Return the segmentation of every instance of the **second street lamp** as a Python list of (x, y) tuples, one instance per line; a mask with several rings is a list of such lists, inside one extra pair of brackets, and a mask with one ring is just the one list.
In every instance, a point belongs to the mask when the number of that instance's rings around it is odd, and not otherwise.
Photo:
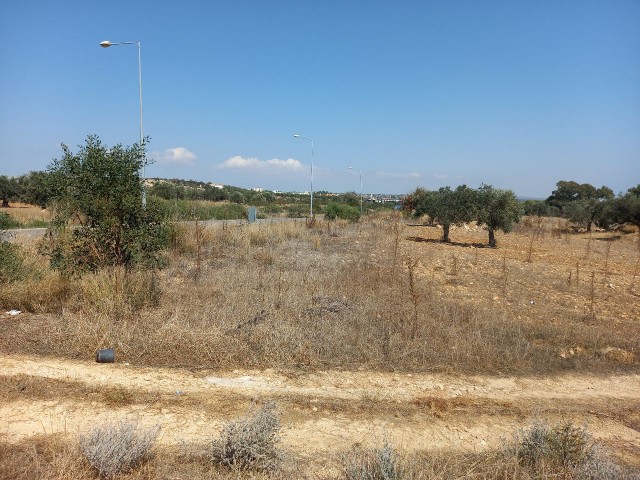
[(140, 129), (140, 147), (142, 150), (143, 161), (142, 168), (142, 179), (143, 183), (142, 194), (142, 204), (146, 209), (146, 201), (145, 170), (146, 158), (144, 142), (143, 119), (142, 83), (141, 66), (141, 41), (133, 42), (129, 41), (125, 42), (118, 42), (102, 41), (99, 45), (104, 48), (107, 48), (111, 46), (124, 45), (137, 45), (138, 49), (138, 68), (139, 90)]
[(310, 141), (311, 145), (311, 180), (310, 203), (310, 219), (313, 220), (313, 174), (314, 158), (314, 154), (313, 139), (302, 136), (298, 134), (294, 134), (294, 138), (296, 138)]

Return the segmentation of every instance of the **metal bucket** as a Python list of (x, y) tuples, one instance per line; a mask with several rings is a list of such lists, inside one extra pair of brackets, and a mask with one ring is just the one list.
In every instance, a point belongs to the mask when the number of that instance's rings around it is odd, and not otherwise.
[(98, 350), (96, 354), (96, 362), (101, 363), (113, 363), (115, 359), (115, 353), (113, 349), (101, 349), (103, 350)]

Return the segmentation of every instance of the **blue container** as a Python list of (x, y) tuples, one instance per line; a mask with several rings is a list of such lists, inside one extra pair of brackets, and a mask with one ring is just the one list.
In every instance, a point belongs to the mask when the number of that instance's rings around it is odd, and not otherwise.
[(113, 363), (115, 360), (115, 353), (113, 349), (101, 349), (103, 350), (98, 350), (96, 354), (96, 362), (99, 363)]

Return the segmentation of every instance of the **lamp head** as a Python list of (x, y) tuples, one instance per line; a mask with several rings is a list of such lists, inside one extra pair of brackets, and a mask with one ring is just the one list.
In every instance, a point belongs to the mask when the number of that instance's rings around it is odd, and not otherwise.
[(104, 48), (107, 48), (111, 46), (113, 44), (109, 41), (105, 41), (107, 40), (100, 42), (100, 44), (99, 45)]
[(301, 135), (297, 134), (292, 135), (295, 137), (293, 138), (300, 138), (300, 136)]

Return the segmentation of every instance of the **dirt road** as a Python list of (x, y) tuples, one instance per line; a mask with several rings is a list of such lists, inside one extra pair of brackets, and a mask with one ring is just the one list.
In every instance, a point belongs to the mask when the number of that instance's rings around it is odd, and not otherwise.
[(283, 425), (283, 444), (302, 457), (348, 448), (355, 442), (367, 443), (379, 441), (383, 437), (407, 449), (478, 451), (497, 446), (516, 429), (528, 426), (533, 418), (540, 417), (551, 420), (570, 419), (584, 425), (616, 453), (631, 459), (640, 457), (640, 375), (594, 377), (569, 374), (552, 378), (525, 378), (331, 371), (310, 373), (265, 371), (197, 372), (175, 369), (145, 368), (121, 363), (103, 364), (46, 357), (32, 357), (1, 354), (0, 375), (3, 401), (0, 405), (0, 435), (13, 442), (37, 434), (63, 432), (76, 434), (107, 418), (132, 417), (146, 424), (161, 424), (160, 442), (166, 445), (209, 442), (225, 421), (243, 415), (252, 402), (273, 399), (277, 402)]

